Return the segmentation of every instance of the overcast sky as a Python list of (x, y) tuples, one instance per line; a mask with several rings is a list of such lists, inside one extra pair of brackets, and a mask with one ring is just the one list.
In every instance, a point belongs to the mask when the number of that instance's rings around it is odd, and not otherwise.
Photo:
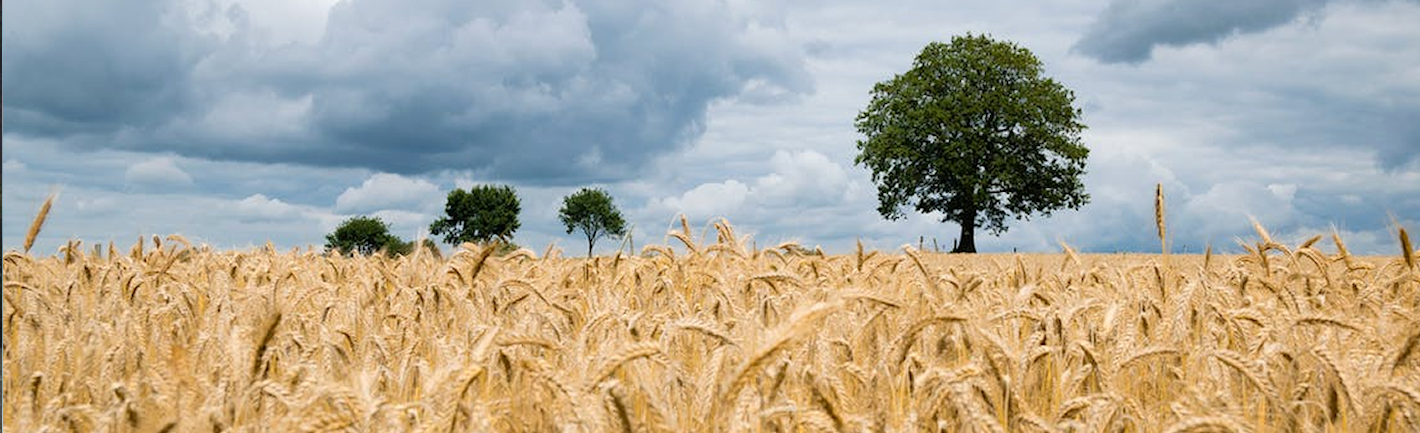
[(581, 235), (567, 235), (555, 216), (563, 196), (585, 185), (606, 188), (634, 225), (636, 243), (660, 242), (679, 213), (699, 228), (721, 215), (763, 247), (790, 239), (844, 253), (860, 238), (872, 248), (893, 249), (923, 237), (949, 246), (960, 229), (929, 214), (891, 222), (880, 218), (869, 172), (853, 164), (858, 136), (852, 124), (874, 84), (905, 71), (924, 45), (970, 32), (1016, 42), (1043, 60), (1046, 73), (1073, 90), (1087, 126), (1089, 205), (1016, 223), (1001, 237), (977, 236), (982, 251), (1057, 251), (1059, 239), (1085, 251), (1157, 251), (1152, 207), (1155, 182), (1165, 185), (1171, 240), (1177, 249), (1230, 248), (1253, 236), (1248, 217), (1255, 216), (1279, 238), (1295, 241), (1337, 228), (1354, 250), (1385, 255), (1398, 251), (1394, 221), (1420, 231), (1420, 25), (1420, 0), (1323, 0), (773, 1), (167, 0), (17, 0), (3, 2), (3, 247), (19, 249), (29, 222), (48, 192), (60, 193), (34, 249), (50, 255), (69, 238), (128, 247), (141, 235), (180, 233), (192, 241), (224, 248), (317, 246), (340, 221), (354, 215), (379, 215), (404, 239), (426, 234), (450, 189), (484, 183), (511, 183), (522, 197), (522, 225), (514, 241), (539, 251), (554, 242), (572, 255), (586, 247)]

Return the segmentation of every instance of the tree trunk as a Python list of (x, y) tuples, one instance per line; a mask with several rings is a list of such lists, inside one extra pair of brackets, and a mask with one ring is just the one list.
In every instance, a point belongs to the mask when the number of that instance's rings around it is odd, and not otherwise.
[(959, 223), (961, 228), (960, 240), (952, 252), (955, 253), (977, 253), (974, 242), (974, 231), (976, 223), (975, 221), (977, 212), (973, 209), (966, 212), (966, 214)]
[(587, 258), (591, 258), (593, 253), (594, 239), (595, 238), (589, 235), (588, 238), (588, 249)]

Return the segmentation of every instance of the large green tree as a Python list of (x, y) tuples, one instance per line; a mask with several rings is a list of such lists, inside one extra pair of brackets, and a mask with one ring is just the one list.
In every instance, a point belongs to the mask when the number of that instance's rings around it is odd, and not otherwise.
[(577, 192), (564, 197), (564, 203), (559, 213), (559, 218), (565, 226), (568, 234), (578, 230), (585, 234), (588, 244), (588, 258), (592, 255), (595, 241), (604, 236), (623, 236), (626, 230), (624, 218), (608, 193), (600, 189), (583, 188)]
[(378, 217), (358, 216), (347, 219), (343, 222), (331, 233), (326, 236), (326, 243), (325, 247), (329, 250), (337, 250), (343, 253), (356, 253), (368, 255), (383, 249), (390, 254), (405, 253), (407, 243), (390, 234), (388, 225)]
[(1088, 152), (1079, 135), (1085, 128), (1071, 90), (1043, 75), (1043, 65), (1029, 50), (1008, 42), (970, 34), (953, 38), (950, 44), (931, 42), (917, 56), (910, 70), (874, 86), (868, 107), (858, 115), (854, 126), (867, 138), (857, 142), (860, 153), (854, 161), (870, 169), (877, 188), (880, 213), (889, 220), (904, 217), (902, 207), (910, 205), (920, 212), (940, 212), (942, 222), (953, 221), (961, 226), (960, 240), (954, 252), (975, 252), (974, 231), (981, 226), (997, 236), (1007, 230), (1005, 218), (1028, 219), (1034, 212), (1046, 216), (1061, 208), (1077, 209), (1090, 199), (1081, 180)]
[(473, 242), (483, 244), (496, 240), (507, 244), (519, 226), (520, 201), (513, 187), (505, 185), (476, 185), (467, 190), (455, 189), (449, 193), (446, 201), (445, 215), (430, 225), (430, 232), (434, 235), (442, 235), (445, 242), (456, 245), (463, 242)]

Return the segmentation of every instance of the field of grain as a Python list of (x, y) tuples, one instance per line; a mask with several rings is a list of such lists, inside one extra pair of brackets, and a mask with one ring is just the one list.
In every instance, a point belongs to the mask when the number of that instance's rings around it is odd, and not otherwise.
[(1314, 239), (1298, 247), (1261, 243), (1247, 256), (1085, 255), (949, 255), (903, 250), (820, 256), (791, 244), (756, 250), (724, 222), (704, 231), (674, 230), (667, 245), (650, 245), (639, 255), (579, 259), (523, 250), (501, 257), (469, 244), (445, 259), (423, 252), (407, 257), (331, 257), (311, 251), (216, 251), (173, 237), (138, 244), (128, 251), (72, 245), (56, 256), (39, 257), (13, 252), (4, 255), (3, 426), (5, 431), (197, 432), (218, 431), (525, 431), (786, 432), (1053, 431), (1108, 432), (1242, 431), (1255, 432), (1420, 431), (1420, 271), (1411, 259), (1323, 254)]

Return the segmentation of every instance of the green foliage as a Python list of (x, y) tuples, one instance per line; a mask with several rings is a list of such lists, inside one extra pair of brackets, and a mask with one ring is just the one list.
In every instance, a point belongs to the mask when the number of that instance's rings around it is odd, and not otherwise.
[(496, 239), (506, 243), (520, 226), (518, 218), (520, 211), (520, 202), (512, 186), (477, 185), (467, 191), (456, 189), (450, 192), (447, 198), (445, 209), (445, 216), (438, 219), (430, 227), (430, 232), (434, 235), (442, 235), (446, 243), (457, 245), (464, 242), (471, 242), (485, 244)]
[(493, 254), (496, 256), (504, 256), (512, 253), (522, 248), (521, 246), (515, 243), (507, 242), (501, 242), (497, 244), (497, 248)]
[(568, 234), (578, 231), (584, 232), (588, 242), (588, 258), (592, 255), (594, 242), (601, 237), (620, 236), (626, 234), (626, 226), (623, 216), (608, 193), (600, 189), (583, 188), (577, 192), (564, 197), (564, 203), (559, 213), (559, 218), (566, 228)]
[[(407, 255), (413, 252), (415, 247), (415, 242), (406, 242), (395, 239), (396, 242), (388, 243), (384, 247), (388, 254), (392, 255), (396, 254), (403, 255)], [(420, 243), (428, 252), (436, 257), (442, 257), (442, 254), (437, 244), (433, 240), (425, 238)]]
[(377, 217), (358, 216), (347, 219), (331, 233), (326, 236), (326, 250), (337, 250), (343, 253), (370, 255), (383, 249), (388, 254), (400, 254), (407, 253), (410, 249), (409, 244), (390, 234), (388, 225)]
[(879, 212), (889, 220), (903, 217), (902, 206), (912, 205), (918, 212), (941, 212), (942, 221), (955, 221), (963, 228), (957, 252), (975, 252), (973, 230), (981, 225), (995, 235), (1006, 231), (1005, 218), (1028, 219), (1033, 212), (1046, 216), (1061, 208), (1077, 209), (1090, 199), (1081, 180), (1089, 150), (1080, 141), (1082, 111), (1073, 106), (1075, 94), (1056, 81), (1042, 76), (1043, 65), (1031, 52), (1012, 43), (969, 34), (953, 38), (950, 44), (932, 42), (921, 51), (910, 70), (874, 86), (870, 105), (856, 118), (855, 127), (868, 138), (857, 142), (860, 152), (854, 163), (868, 167), (878, 190)]
[[(442, 258), (442, 254), (436, 242), (431, 239), (425, 238), (420, 242), (425, 249), (430, 252), (433, 256), (438, 258)], [(410, 245), (410, 249), (412, 250), (412, 245)]]
[(797, 244), (792, 244), (784, 247), (786, 253), (802, 256), (822, 256), (823, 254), (821, 249), (813, 249)]

